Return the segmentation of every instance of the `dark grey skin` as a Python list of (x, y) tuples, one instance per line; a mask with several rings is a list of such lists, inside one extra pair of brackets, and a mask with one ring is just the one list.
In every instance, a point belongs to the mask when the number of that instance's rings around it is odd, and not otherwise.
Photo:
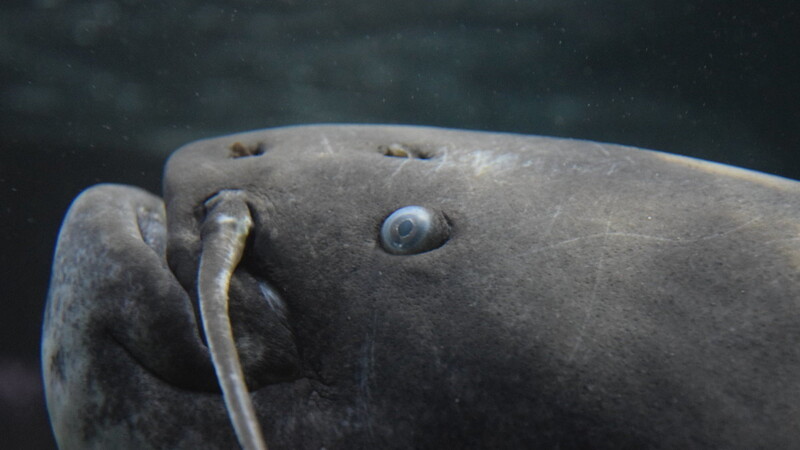
[[(270, 449), (371, 448), (742, 448), (800, 448), (800, 183), (749, 171), (656, 152), (583, 141), (414, 127), (374, 126), (305, 126), (258, 131), (188, 144), (169, 159), (165, 176), (164, 200), (130, 186), (93, 186), (74, 202), (60, 233), (45, 321), (42, 356), (50, 416), (61, 448), (233, 448), (237, 446), (198, 322), (196, 284), (205, 201), (223, 190), (243, 190), (253, 219), (252, 232), (232, 282), (230, 313), (238, 348), (257, 414)], [(382, 221), (396, 209), (418, 204), (442, 212), (452, 230), (442, 246), (420, 254), (398, 255), (386, 252), (378, 239)], [(285, 302), (265, 300), (264, 287), (273, 286)]]

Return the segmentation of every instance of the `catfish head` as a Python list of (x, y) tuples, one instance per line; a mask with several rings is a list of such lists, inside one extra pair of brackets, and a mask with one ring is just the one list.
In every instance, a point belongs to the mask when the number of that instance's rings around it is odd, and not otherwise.
[(73, 203), (59, 235), (45, 319), (42, 353), (48, 408), (61, 448), (264, 448), (432, 448), (455, 447), (520, 448), (715, 448), (790, 447), (800, 445), (800, 308), (800, 183), (687, 158), (585, 141), (416, 127), (370, 126), (310, 126), (272, 129), (195, 142), (176, 151), (166, 166), (163, 199), (128, 186), (100, 185), (87, 190)]

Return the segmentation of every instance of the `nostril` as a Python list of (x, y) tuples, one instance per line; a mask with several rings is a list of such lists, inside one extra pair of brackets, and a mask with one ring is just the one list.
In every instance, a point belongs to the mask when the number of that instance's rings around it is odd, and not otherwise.
[(430, 159), (436, 155), (433, 152), (422, 148), (418, 146), (399, 143), (393, 143), (389, 145), (382, 145), (378, 147), (380, 152), (385, 156), (403, 158), (410, 158), (426, 160), (426, 159)]
[(246, 157), (257, 156), (264, 154), (266, 150), (266, 144), (262, 142), (258, 142), (246, 144), (236, 141), (228, 147), (230, 153), (229, 157), (234, 159)]

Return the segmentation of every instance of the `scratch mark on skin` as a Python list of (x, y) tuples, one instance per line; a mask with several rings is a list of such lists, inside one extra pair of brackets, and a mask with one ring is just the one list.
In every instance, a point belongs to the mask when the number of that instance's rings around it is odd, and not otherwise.
[[(690, 244), (695, 242), (720, 238), (745, 228), (754, 223), (761, 220), (761, 217), (757, 217), (727, 230), (695, 238), (688, 239), (674, 238), (636, 233), (624, 232), (613, 232), (607, 231), (603, 233), (598, 233), (582, 236), (575, 237), (540, 247), (530, 249), (526, 254), (534, 254), (554, 248), (560, 247), (583, 240), (593, 239), (599, 237), (605, 238), (609, 236), (616, 237), (625, 237), (636, 238), (667, 242), (677, 242), (685, 244)], [(543, 235), (547, 237), (552, 227), (552, 223)], [(786, 240), (800, 240), (799, 238)]]
[(606, 221), (606, 230), (602, 235), (604, 240), (601, 244), (601, 252), (595, 267), (593, 285), (588, 300), (588, 305), (584, 312), (584, 317), (574, 345), (567, 359), (568, 362), (572, 362), (582, 343), (588, 322), (593, 311), (595, 303), (597, 299), (597, 292), (603, 270), (604, 260), (606, 252), (605, 243), (611, 227), (611, 219)]
[[(615, 155), (618, 156), (622, 156), (625, 162), (612, 162), (610, 167), (606, 172), (606, 176), (609, 176), (613, 174), (622, 166), (627, 164), (633, 166), (636, 164), (631, 157), (624, 155)], [(596, 148), (606, 157), (610, 157), (611, 153), (604, 145), (597, 143), (593, 143), (595, 148)]]
[(760, 221), (763, 217), (759, 216), (732, 228), (717, 233), (713, 233), (706, 236), (700, 237), (693, 240), (695, 241), (708, 240), (726, 236), (727, 235), (745, 228), (756, 222)]
[(447, 162), (448, 154), (448, 148), (444, 147), (440, 149), (441, 153), (441, 158), (439, 162), (434, 170), (434, 172), (438, 172)]
[(481, 176), (490, 171), (499, 172), (510, 170), (517, 165), (517, 155), (509, 154), (495, 154), (495, 152), (488, 150), (479, 150), (471, 153), (470, 156), (472, 160), (471, 163), (475, 177)]
[(764, 242), (765, 246), (767, 244), (778, 243), (789, 242), (793, 242), (795, 241), (800, 242), (800, 237), (796, 237), (794, 238), (787, 238), (775, 239), (767, 241)]
[(604, 237), (604, 241), (607, 236), (619, 236), (640, 238), (661, 241), (678, 242), (682, 240), (678, 239), (668, 238), (641, 234), (618, 232), (608, 232), (606, 233), (599, 233), (567, 239), (553, 244), (547, 245), (529, 250), (526, 254), (533, 254), (538, 253), (555, 248), (564, 246), (576, 242), (584, 240), (593, 239), (599, 237)]
[(593, 142), (594, 146), (605, 156), (607, 157), (611, 155), (610, 154), (608, 150), (601, 144), (599, 143)]
[(549, 236), (556, 221), (560, 214), (562, 209), (562, 205), (558, 205), (555, 212), (552, 217), (543, 234), (544, 237)]
[(390, 175), (390, 179), (395, 177), (401, 170), (411, 159), (412, 158), (404, 158), (403, 162), (399, 165), (395, 171)]
[(471, 164), (474, 171), (474, 176), (480, 176), (492, 167), (496, 163), (497, 159), (492, 152), (479, 150), (480, 151), (475, 151), (470, 154), (472, 158)]
[(332, 147), (327, 137), (328, 136), (323, 136), (322, 139), (322, 145), (325, 149), (327, 153), (333, 154), (334, 152)]

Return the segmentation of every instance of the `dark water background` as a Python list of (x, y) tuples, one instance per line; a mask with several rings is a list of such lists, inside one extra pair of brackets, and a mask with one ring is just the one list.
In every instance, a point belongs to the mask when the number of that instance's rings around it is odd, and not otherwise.
[(689, 155), (800, 179), (800, 16), (796, 1), (571, 1), (410, 0), (396, 1), (258, 1), (6, 0), (0, 6), (0, 284), (2, 291), (0, 329), (0, 446), (7, 448), (52, 448), (43, 402), (38, 362), (38, 339), (49, 268), (58, 225), (71, 200), (84, 187), (99, 182), (127, 182), (158, 192), (163, 160), (176, 146), (201, 137), (281, 125), (322, 122), (402, 123), (563, 136), (626, 144)]

